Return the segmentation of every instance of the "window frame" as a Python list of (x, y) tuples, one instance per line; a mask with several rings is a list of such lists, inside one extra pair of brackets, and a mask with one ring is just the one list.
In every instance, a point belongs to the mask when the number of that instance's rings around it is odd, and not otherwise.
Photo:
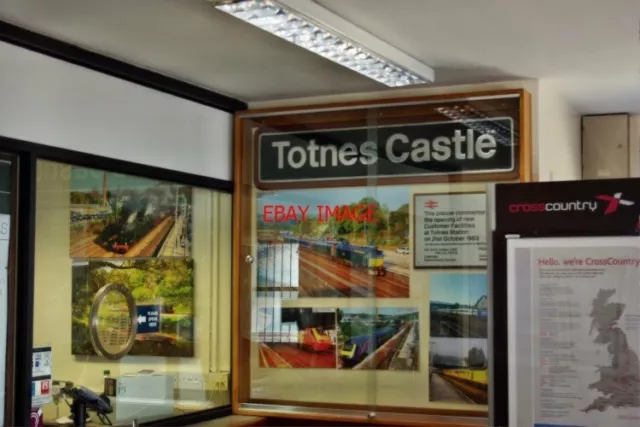
[[(37, 161), (43, 160), (137, 176), (182, 184), (234, 195), (234, 182), (102, 156), (0, 136), (0, 152), (9, 155), (15, 163), (16, 188), (13, 196), (16, 221), (12, 221), (13, 251), (8, 262), (16, 267), (8, 280), (10, 304), (7, 337), (7, 371), (12, 373), (5, 383), (5, 417), (8, 425), (30, 425), (33, 335), (35, 256), (35, 236)], [(232, 413), (231, 404), (222, 407), (204, 410), (164, 419), (141, 423), (141, 425), (164, 425), (181, 426), (228, 416)]]

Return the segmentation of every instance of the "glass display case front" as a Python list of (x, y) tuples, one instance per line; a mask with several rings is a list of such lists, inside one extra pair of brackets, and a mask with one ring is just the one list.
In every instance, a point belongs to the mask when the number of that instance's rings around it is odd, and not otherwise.
[(530, 180), (529, 94), (521, 90), (388, 101), (356, 105), (337, 105), (242, 113), (237, 119), (235, 227), (235, 342), (233, 402), (236, 410), (244, 414), (265, 414), (327, 419), (401, 423), (443, 416), (465, 417), (468, 423), (486, 424), (491, 351), (488, 344), (487, 223), (486, 183)]

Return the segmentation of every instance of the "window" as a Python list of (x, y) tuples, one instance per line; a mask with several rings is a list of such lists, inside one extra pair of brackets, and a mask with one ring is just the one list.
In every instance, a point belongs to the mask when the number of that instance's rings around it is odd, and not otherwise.
[[(228, 376), (230, 363), (231, 221), (231, 195), (210, 190), (136, 176), (40, 160), (37, 168), (34, 327), (34, 348), (51, 349), (50, 381), (45, 371), (40, 382), (34, 377), (36, 393), (34, 404), (42, 408), (45, 421), (69, 417), (72, 398), (82, 392), (108, 395), (111, 411), (97, 412), (88, 406), (90, 418), (114, 424), (157, 419), (229, 405)], [(51, 387), (50, 395), (37, 402), (38, 388)]]

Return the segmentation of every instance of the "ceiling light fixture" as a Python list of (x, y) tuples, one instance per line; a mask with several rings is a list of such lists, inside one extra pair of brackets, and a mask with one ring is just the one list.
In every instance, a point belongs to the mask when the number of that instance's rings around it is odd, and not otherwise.
[(434, 81), (434, 72), (431, 68), (337, 15), (311, 0), (209, 0), (218, 9), (301, 47), (390, 87), (394, 87), (430, 83)]
[(465, 125), (469, 128), (484, 134), (491, 134), (497, 142), (510, 147), (513, 143), (512, 141), (513, 129), (506, 127), (498, 122), (488, 123), (491, 122), (492, 118), (470, 106), (460, 106), (456, 105), (452, 107), (437, 107), (434, 109), (441, 114), (453, 120), (461, 123)]

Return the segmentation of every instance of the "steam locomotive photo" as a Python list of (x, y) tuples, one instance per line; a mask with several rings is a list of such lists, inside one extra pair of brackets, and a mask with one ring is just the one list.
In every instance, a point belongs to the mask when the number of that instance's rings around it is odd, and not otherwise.
[(299, 239), (292, 237), (285, 237), (285, 243), (298, 243), (301, 249), (308, 250), (331, 258), (332, 261), (355, 268), (367, 269), (370, 275), (377, 276), (385, 276), (386, 270), (384, 260), (384, 252), (372, 245), (368, 246), (360, 246), (352, 245), (347, 239), (335, 240), (321, 240)]
[(158, 213), (155, 217), (151, 215), (145, 215), (139, 212), (136, 212), (126, 219), (126, 222), (122, 221), (108, 223), (97, 236), (95, 242), (107, 250), (113, 252), (120, 254), (125, 254), (136, 243), (143, 237), (162, 222), (166, 218), (170, 216), (170, 212), (166, 210)]

